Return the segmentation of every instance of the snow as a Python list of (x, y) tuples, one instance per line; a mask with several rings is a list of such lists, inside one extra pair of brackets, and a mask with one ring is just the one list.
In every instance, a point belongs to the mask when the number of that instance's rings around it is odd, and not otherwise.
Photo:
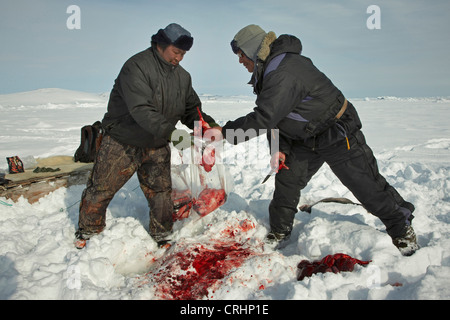
[[(357, 300), (418, 299), (445, 300), (450, 298), (450, 127), (448, 121), (450, 114), (450, 99), (445, 97), (429, 98), (380, 97), (350, 100), (358, 110), (363, 122), (363, 131), (378, 160), (381, 173), (405, 198), (416, 205), (414, 226), (421, 248), (412, 257), (403, 257), (392, 244), (380, 221), (359, 206), (325, 203), (313, 207), (312, 213), (297, 212), (292, 236), (287, 246), (279, 250), (263, 247), (262, 242), (268, 231), (268, 208), (273, 192), (273, 177), (262, 185), (261, 181), (269, 170), (269, 160), (264, 142), (258, 138), (236, 147), (228, 146), (224, 166), (234, 182), (226, 204), (201, 220), (194, 215), (175, 224), (174, 239), (177, 243), (164, 254), (148, 234), (148, 207), (135, 175), (117, 194), (107, 209), (107, 226), (103, 233), (91, 239), (83, 250), (74, 249), (73, 240), (78, 220), (78, 205), (84, 186), (60, 188), (31, 205), (21, 197), (16, 203), (0, 197), (0, 299), (20, 300), (37, 299), (116, 299), (124, 300), (161, 299), (155, 270), (163, 265), (173, 267), (177, 256), (193, 247), (210, 249), (219, 241), (238, 244), (252, 253), (211, 286), (203, 299), (284, 300), (322, 299), (326, 300), (343, 299)], [(73, 155), (80, 142), (80, 127), (101, 120), (106, 110), (108, 95), (57, 89), (41, 89), (34, 91), (0, 96), (0, 159), (15, 155), (24, 159), (62, 155)], [(357, 266), (353, 272), (317, 274), (298, 282), (296, 276), (297, 264), (304, 259), (312, 261), (334, 253), (344, 253), (361, 260), (373, 260), (367, 267)], [(254, 108), (254, 97), (228, 97), (202, 95), (203, 108), (221, 124), (245, 114)], [(345, 197), (357, 201), (325, 165), (303, 191), (299, 205), (328, 197)], [(0, 170), (7, 170), (6, 160), (0, 163)]]

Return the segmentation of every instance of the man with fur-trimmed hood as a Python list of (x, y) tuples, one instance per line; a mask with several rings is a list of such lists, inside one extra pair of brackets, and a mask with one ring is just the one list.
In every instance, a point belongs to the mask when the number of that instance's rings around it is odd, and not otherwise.
[(269, 207), (270, 223), (271, 229), (266, 241), (279, 244), (289, 238), (300, 197), (300, 192), (322, 165), (326, 162), (344, 185), (350, 190), (366, 209), (381, 220), (393, 242), (403, 255), (412, 255), (418, 248), (415, 234), (411, 224), (413, 217), (414, 206), (403, 199), (397, 191), (380, 175), (374, 155), (366, 143), (361, 127), (361, 123), (355, 108), (323, 73), (317, 69), (309, 58), (301, 55), (302, 45), (299, 39), (291, 35), (276, 36), (274, 32), (266, 32), (257, 25), (249, 25), (238, 32), (231, 43), (232, 51), (239, 56), (239, 61), (253, 75), (250, 82), (257, 97), (255, 111), (233, 121), (229, 121), (222, 129), (222, 134), (234, 144), (240, 143), (232, 133), (237, 129), (265, 130), (279, 133), (279, 150), (272, 154), (271, 166), (276, 172), (279, 167), (279, 162), (284, 162), (289, 169), (280, 169), (275, 176), (275, 191)]

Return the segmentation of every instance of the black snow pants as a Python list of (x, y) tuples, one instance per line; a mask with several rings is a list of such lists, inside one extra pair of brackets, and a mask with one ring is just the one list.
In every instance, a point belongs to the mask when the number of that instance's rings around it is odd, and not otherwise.
[(357, 127), (348, 137), (349, 145), (341, 126), (337, 124), (321, 135), (307, 142), (303, 141), (294, 142), (286, 159), (286, 165), (291, 169), (287, 170), (283, 169), (278, 172), (275, 179), (275, 188), (274, 195), (269, 208), (271, 231), (288, 235), (292, 230), (294, 217), (298, 210), (298, 205), (301, 191), (320, 168), (326, 162), (337, 177), (354, 195), (367, 211), (378, 217), (385, 224), (387, 233), (393, 238), (404, 235), (405, 227), (412, 221), (414, 206), (410, 203), (405, 201), (400, 195), (385, 179), (379, 172), (376, 160), (372, 151), (366, 143), (363, 133)]
[(106, 225), (106, 210), (110, 202), (123, 185), (136, 173), (142, 190), (148, 202), (150, 209), (150, 217), (149, 234), (157, 241), (163, 240), (172, 232), (173, 222), (172, 216), (173, 210), (173, 203), (171, 197), (171, 187), (172, 189), (170, 166), (171, 153), (168, 145), (161, 148), (142, 148), (121, 144), (108, 135), (105, 135), (95, 161), (92, 173), (83, 192), (79, 212), (79, 228), (82, 233), (93, 234), (101, 232)]

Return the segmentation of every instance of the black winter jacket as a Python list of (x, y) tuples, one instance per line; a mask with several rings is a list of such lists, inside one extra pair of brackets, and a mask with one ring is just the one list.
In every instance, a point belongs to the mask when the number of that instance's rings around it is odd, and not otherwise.
[[(175, 130), (175, 126), (178, 120), (193, 130), (194, 122), (199, 120), (197, 106), (201, 108), (201, 101), (192, 87), (190, 74), (180, 66), (174, 66), (163, 59), (155, 48), (151, 47), (139, 53), (130, 58), (123, 66), (116, 80), (110, 95), (107, 112), (102, 122), (103, 126), (108, 134), (121, 143), (141, 147), (148, 147), (157, 148), (166, 145), (169, 141), (171, 133)], [(212, 118), (202, 112), (206, 122), (215, 122)]]
[[(256, 106), (254, 111), (243, 117), (227, 122), (223, 129), (223, 134), (227, 138), (227, 129), (241, 129), (246, 130), (250, 129), (261, 130), (279, 129), (280, 139), (280, 151), (288, 153), (290, 144), (294, 141), (307, 141), (321, 134), (333, 124), (329, 124), (339, 111), (345, 100), (344, 96), (324, 74), (315, 67), (310, 59), (301, 55), (302, 47), (300, 40), (294, 36), (282, 35), (271, 44), (269, 56), (263, 61), (258, 60), (251, 82), (257, 95)], [(350, 124), (344, 124), (344, 129), (351, 131), (361, 126), (359, 119), (353, 107), (350, 103), (346, 113), (349, 117)], [(243, 141), (226, 139), (233, 143), (238, 143)]]

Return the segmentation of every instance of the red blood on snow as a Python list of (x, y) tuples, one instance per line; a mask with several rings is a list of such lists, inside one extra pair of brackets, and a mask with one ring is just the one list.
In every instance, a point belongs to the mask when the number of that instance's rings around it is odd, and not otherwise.
[(394, 282), (396, 283), (392, 283), (391, 286), (395, 287), (399, 287), (403, 286), (403, 284), (399, 282)]
[(338, 253), (333, 255), (329, 255), (325, 257), (321, 260), (311, 262), (307, 260), (303, 260), (298, 264), (298, 268), (297, 279), (300, 281), (304, 279), (305, 277), (309, 277), (313, 274), (319, 273), (332, 272), (337, 273), (341, 271), (353, 271), (355, 264), (366, 265), (372, 261), (362, 261), (345, 254)]
[[(258, 254), (258, 247), (248, 247), (245, 243), (241, 243), (242, 237), (236, 237), (239, 229), (243, 234), (256, 227), (250, 220), (243, 220), (231, 221), (230, 225), (217, 235), (220, 240), (214, 239), (200, 243), (190, 243), (182, 241), (173, 245), (162, 258), (155, 261), (156, 267), (142, 277), (139, 277), (142, 286), (147, 285), (151, 282), (155, 284), (155, 296), (160, 299), (173, 300), (193, 300), (212, 297), (213, 290), (222, 284), (223, 279), (231, 274), (234, 269), (238, 268), (250, 257)], [(237, 231), (229, 233), (230, 228)], [(232, 279), (231, 275), (227, 281)]]
[(222, 242), (216, 241), (211, 245), (203, 245), (197, 244), (189, 246), (180, 251), (174, 253), (166, 258), (162, 268), (154, 275), (153, 279), (158, 283), (157, 288), (157, 296), (163, 299), (184, 300), (191, 300), (200, 299), (208, 294), (208, 289), (215, 284), (228, 275), (231, 270), (240, 266), (250, 256), (254, 254), (250, 249), (242, 246), (242, 244), (235, 242)]
[(247, 219), (243, 219), (245, 220), (241, 220), (237, 226), (230, 226), (224, 229), (221, 233), (222, 234), (227, 237), (234, 237), (238, 234), (244, 232), (246, 232), (254, 228), (255, 228), (255, 224), (249, 220)]

